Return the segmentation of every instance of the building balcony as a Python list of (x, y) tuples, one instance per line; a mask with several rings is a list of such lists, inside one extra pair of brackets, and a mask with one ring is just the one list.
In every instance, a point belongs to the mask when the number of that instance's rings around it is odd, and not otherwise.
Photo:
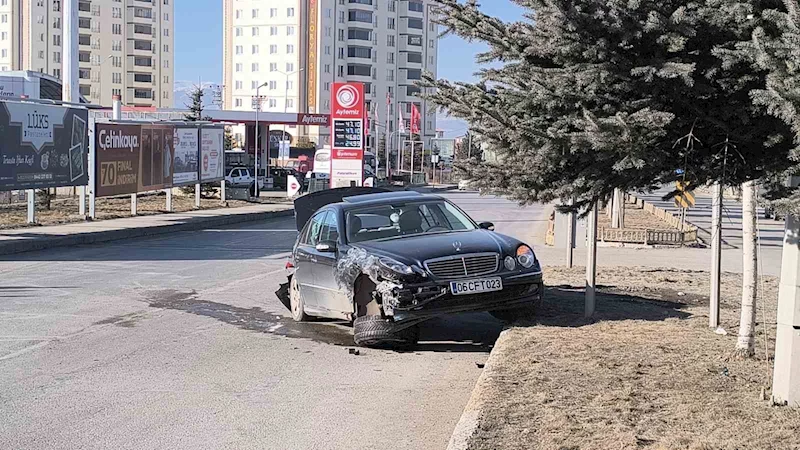
[[(399, 14), (402, 17), (417, 17), (421, 18), (424, 17), (424, 13), (425, 7), (424, 3), (419, 2), (400, 1), (402, 2), (398, 2)], [(417, 3), (421, 5), (421, 8), (417, 7)]]

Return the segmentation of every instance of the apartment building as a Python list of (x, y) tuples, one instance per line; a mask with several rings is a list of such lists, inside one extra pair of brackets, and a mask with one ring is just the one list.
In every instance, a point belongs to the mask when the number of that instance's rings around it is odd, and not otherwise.
[[(431, 19), (431, 1), (424, 0), (224, 0), (224, 105), (226, 109), (253, 111), (253, 99), (259, 85), (263, 111), (282, 112), (330, 113), (331, 84), (340, 81), (365, 82), (371, 130), (367, 148), (376, 148), (376, 136), (383, 136), (387, 123), (390, 138), (396, 139), (400, 114), (407, 124), (411, 116), (412, 104), (416, 104), (422, 115), (420, 127), (424, 141), (435, 137), (436, 123), (435, 108), (420, 98), (420, 90), (414, 84), (426, 70), (437, 74), (438, 31)], [(309, 136), (322, 146), (330, 143), (330, 129), (320, 128), (317, 136)], [(387, 94), (391, 99), (391, 109), (387, 112)]]
[[(174, 19), (173, 0), (80, 0), (78, 4), (79, 16), (79, 79), (80, 93), (93, 103), (111, 106), (113, 95), (120, 95), (125, 105), (164, 108), (173, 106)], [(0, 71), (27, 70), (40, 72), (61, 78), (63, 50), (62, 0), (0, 0)]]

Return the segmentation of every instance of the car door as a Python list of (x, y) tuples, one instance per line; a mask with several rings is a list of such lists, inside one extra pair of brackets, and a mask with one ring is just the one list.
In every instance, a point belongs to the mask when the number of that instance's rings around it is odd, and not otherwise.
[(321, 252), (314, 248), (316, 262), (313, 269), (318, 296), (318, 305), (321, 309), (332, 313), (331, 317), (339, 317), (344, 314), (353, 313), (349, 297), (344, 292), (337, 283), (335, 273), (338, 251), (338, 247), (342, 245), (342, 241), (339, 230), (343, 229), (339, 223), (339, 216), (337, 212), (332, 210), (326, 216), (320, 239), (320, 242), (328, 242), (335, 243), (336, 251), (332, 252)]
[(307, 308), (313, 310), (318, 308), (317, 291), (315, 276), (315, 265), (317, 261), (316, 255), (317, 251), (315, 247), (320, 240), (324, 225), (325, 217), (328, 211), (323, 211), (313, 215), (308, 222), (298, 242), (297, 248), (295, 251), (295, 273), (303, 295), (303, 299)]

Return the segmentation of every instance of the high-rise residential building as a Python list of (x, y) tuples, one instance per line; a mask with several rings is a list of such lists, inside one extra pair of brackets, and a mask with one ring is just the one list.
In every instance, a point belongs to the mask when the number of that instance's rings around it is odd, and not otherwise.
[[(426, 70), (437, 74), (438, 30), (432, 19), (431, 2), (427, 0), (250, 0), (224, 0), (224, 107), (228, 109), (253, 111), (257, 87), (263, 99), (262, 111), (275, 112), (330, 113), (332, 82), (355, 81), (365, 83), (371, 130), (368, 148), (375, 148), (377, 135), (383, 136), (387, 123), (389, 134), (394, 140), (401, 116), (408, 125), (414, 103), (421, 114), (420, 133), (425, 141), (436, 136), (436, 109), (420, 98), (420, 90), (415, 84)], [(321, 128), (318, 136), (309, 136), (320, 145), (330, 144), (330, 129)], [(387, 113), (387, 94), (391, 99), (392, 108)]]
[[(173, 107), (174, 21), (173, 0), (78, 0), (79, 79), (80, 93), (91, 102), (109, 106), (113, 95), (120, 95), (125, 105), (151, 107)], [(0, 76), (2, 71), (23, 70), (37, 71), (61, 78), (63, 51), (62, 0), (0, 0)]]

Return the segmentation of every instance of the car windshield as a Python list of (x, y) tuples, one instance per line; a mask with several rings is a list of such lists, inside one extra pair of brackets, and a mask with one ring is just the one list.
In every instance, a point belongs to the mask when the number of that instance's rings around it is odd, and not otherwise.
[(464, 213), (448, 202), (443, 200), (397, 203), (386, 205), (371, 206), (348, 211), (346, 215), (347, 227), (348, 242), (360, 242), (387, 239), (433, 233), (475, 230), (476, 226)]

